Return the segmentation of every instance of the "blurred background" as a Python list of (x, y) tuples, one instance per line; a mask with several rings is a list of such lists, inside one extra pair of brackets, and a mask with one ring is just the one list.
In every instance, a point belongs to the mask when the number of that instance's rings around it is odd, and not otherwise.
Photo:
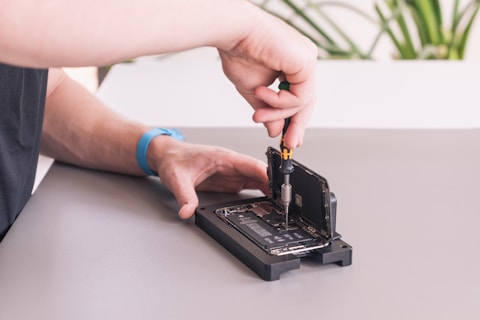
[[(480, 127), (480, 115), (478, 97), (478, 79), (480, 72), (480, 27), (477, 16), (480, 0), (344, 0), (322, 1), (296, 0), (251, 0), (256, 4), (289, 23), (314, 41), (319, 48), (318, 75), (318, 102), (308, 126), (325, 128), (468, 129)], [(202, 48), (176, 54), (142, 58), (112, 66), (65, 69), (68, 73), (118, 112), (128, 117), (154, 126), (175, 127), (243, 127), (262, 126), (251, 121), (252, 110), (224, 77), (216, 51), (211, 48)], [(51, 159), (40, 157), (39, 177), (42, 177), (51, 163)]]
[(478, 30), (475, 26), (477, 13), (480, 5), (478, 0), (336, 0), (332, 1), (316, 0), (254, 0), (258, 5), (288, 22), (313, 40), (320, 48), (320, 59), (374, 59), (378, 60), (401, 59), (473, 59), (479, 55), (479, 42), (469, 44), (470, 39), (478, 38)]
[[(298, 0), (251, 0), (257, 5), (286, 21), (315, 42), (319, 48), (319, 59), (344, 59), (386, 61), (406, 59), (478, 60), (480, 56), (480, 32), (477, 21), (477, 17), (480, 1), (474, 0), (336, 0), (329, 1)], [(90, 91), (95, 91), (112, 66), (106, 66), (99, 69), (94, 67), (88, 68), (74, 68), (66, 69), (69, 74), (87, 87)]]

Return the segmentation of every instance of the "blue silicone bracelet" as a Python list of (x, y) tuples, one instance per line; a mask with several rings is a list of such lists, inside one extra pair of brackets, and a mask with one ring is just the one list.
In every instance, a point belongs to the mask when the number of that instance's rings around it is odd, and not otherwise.
[(137, 146), (136, 153), (136, 159), (138, 164), (143, 171), (148, 175), (156, 176), (157, 174), (153, 171), (152, 171), (148, 165), (147, 158), (147, 151), (150, 143), (152, 139), (160, 135), (167, 135), (177, 140), (182, 141), (184, 140), (184, 136), (176, 129), (155, 128), (146, 132), (140, 139)]

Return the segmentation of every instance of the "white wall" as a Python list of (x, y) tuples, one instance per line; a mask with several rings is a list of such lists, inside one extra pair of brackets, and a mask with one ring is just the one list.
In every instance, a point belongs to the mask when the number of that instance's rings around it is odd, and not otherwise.
[[(318, 102), (310, 120), (310, 127), (352, 128), (480, 128), (480, 111), (478, 95), (478, 76), (480, 72), (480, 64), (473, 62), (449, 61), (399, 61), (393, 62), (322, 60), (316, 66)], [(134, 63), (114, 66), (97, 95), (123, 115), (152, 126), (187, 127), (255, 126), (251, 119), (252, 110), (222, 73), (220, 63), (214, 49), (204, 48), (159, 59), (140, 59)]]

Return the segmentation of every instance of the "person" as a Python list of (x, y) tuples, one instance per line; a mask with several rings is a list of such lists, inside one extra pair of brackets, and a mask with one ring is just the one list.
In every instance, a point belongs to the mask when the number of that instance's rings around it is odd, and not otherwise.
[[(225, 75), (253, 108), (253, 121), (264, 124), (270, 137), (278, 136), (281, 132), (285, 118), (291, 117), (291, 123), (285, 137), (285, 144), (290, 148), (300, 147), (305, 129), (315, 102), (315, 68), (317, 49), (315, 45), (285, 23), (246, 0), (135, 0), (2, 0), (0, 7), (0, 240), (30, 197), (39, 152), (63, 162), (85, 167), (134, 175), (146, 175), (137, 161), (139, 143), (152, 128), (121, 117), (104, 105), (93, 95), (65, 75), (61, 67), (98, 66), (112, 64), (136, 57), (180, 51), (198, 47), (209, 46), (217, 48)], [(198, 203), (196, 190), (235, 192), (247, 188), (259, 189), (268, 193), (265, 165), (262, 161), (221, 147), (191, 144), (177, 140), (168, 135), (160, 134), (151, 137), (144, 154), (146, 170), (156, 172), (164, 185), (173, 193), (179, 204), (179, 217), (185, 219), (191, 217)], [(268, 87), (277, 79), (290, 81), (290, 91), (275, 91)]]

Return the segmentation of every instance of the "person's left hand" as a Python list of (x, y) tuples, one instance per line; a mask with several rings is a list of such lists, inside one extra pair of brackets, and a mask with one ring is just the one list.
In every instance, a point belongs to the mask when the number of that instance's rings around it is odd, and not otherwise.
[(260, 189), (264, 194), (268, 194), (268, 180), (265, 163), (259, 160), (246, 155), (237, 153), (231, 150), (219, 147), (203, 145), (198, 145), (177, 141), (167, 136), (160, 136), (152, 140), (148, 153), (148, 162), (151, 169), (157, 172), (162, 183), (174, 194), (180, 207), (179, 218), (186, 219), (192, 216), (198, 204), (198, 198), (195, 191), (208, 191), (236, 193), (244, 189)]

